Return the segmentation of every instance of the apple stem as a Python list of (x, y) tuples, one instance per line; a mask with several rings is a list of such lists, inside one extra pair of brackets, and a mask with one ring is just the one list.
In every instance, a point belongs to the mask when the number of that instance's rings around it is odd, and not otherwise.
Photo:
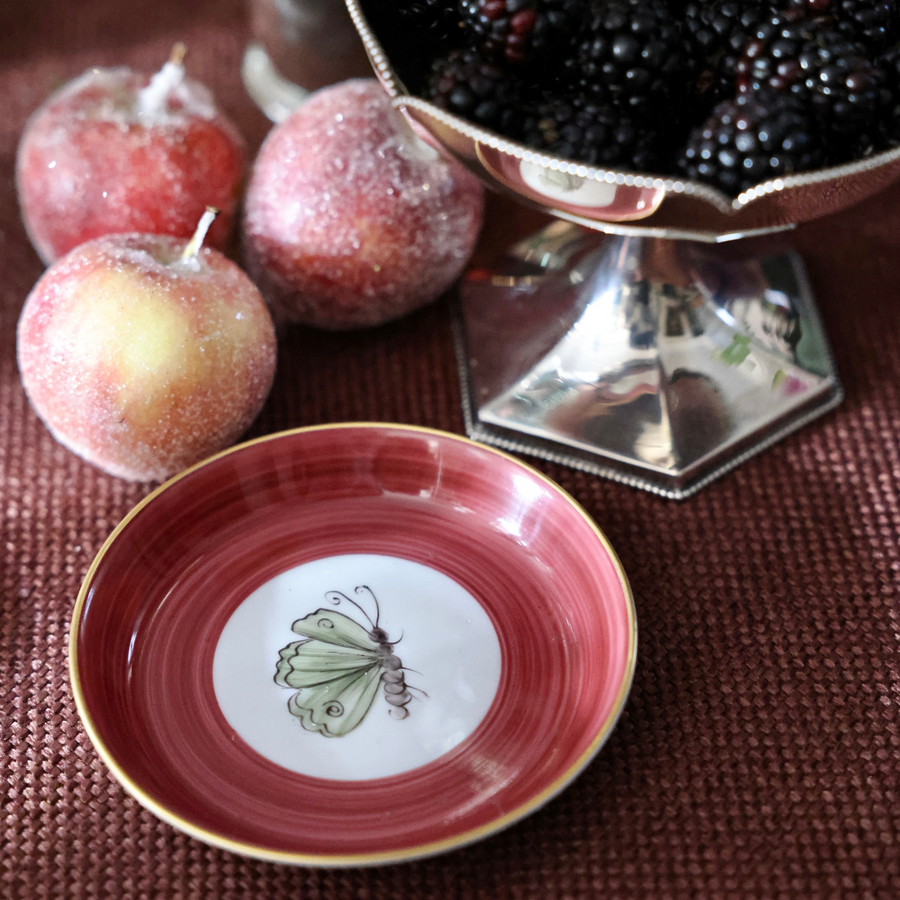
[(138, 112), (141, 117), (151, 118), (159, 115), (163, 110), (170, 92), (181, 83), (185, 75), (183, 62), (186, 52), (186, 46), (180, 42), (174, 45), (169, 58), (160, 71), (153, 75), (149, 84), (139, 92), (137, 98)]
[(208, 206), (199, 221), (195, 232), (185, 248), (181, 256), (181, 261), (188, 261), (196, 259), (205, 239), (207, 233), (212, 223), (219, 214), (219, 210), (213, 207)]
[(179, 41), (174, 44), (170, 54), (169, 62), (175, 65), (182, 65), (187, 52), (187, 48), (185, 44)]

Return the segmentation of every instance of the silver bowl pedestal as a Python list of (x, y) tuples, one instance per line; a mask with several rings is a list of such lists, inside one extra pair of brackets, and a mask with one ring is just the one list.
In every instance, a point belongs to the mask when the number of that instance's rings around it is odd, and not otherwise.
[(472, 439), (579, 468), (672, 498), (685, 498), (737, 464), (841, 403), (843, 393), (800, 258), (790, 250), (769, 257), (739, 259), (719, 245), (738, 239), (789, 231), (798, 224), (839, 211), (876, 193), (900, 176), (900, 148), (851, 164), (772, 180), (732, 198), (704, 184), (651, 175), (605, 170), (547, 156), (455, 117), (410, 93), (401, 82), (356, 0), (345, 0), (379, 80), (420, 138), (464, 164), (489, 186), (556, 217), (557, 221), (508, 249), (491, 267), (472, 269), (461, 283), (455, 334), (467, 430)]
[(472, 272), (461, 287), (461, 313), (456, 329), (467, 429), (473, 438), (512, 450), (538, 455), (675, 498), (686, 497), (748, 456), (841, 402), (842, 394), (798, 255), (787, 253), (765, 259), (734, 263), (694, 243), (636, 236), (612, 236), (603, 240), (561, 221), (516, 246), (489, 272)]

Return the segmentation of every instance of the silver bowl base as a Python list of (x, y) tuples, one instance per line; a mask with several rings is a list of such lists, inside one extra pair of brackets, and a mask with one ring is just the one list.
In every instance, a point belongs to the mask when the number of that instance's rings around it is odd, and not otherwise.
[(606, 236), (558, 220), (513, 248), (488, 269), (472, 269), (461, 284), (454, 331), (467, 432), (473, 440), (564, 464), (675, 499), (686, 498), (743, 461), (841, 403), (843, 393), (801, 260), (793, 251), (758, 259), (734, 259), (714, 245), (646, 237)]

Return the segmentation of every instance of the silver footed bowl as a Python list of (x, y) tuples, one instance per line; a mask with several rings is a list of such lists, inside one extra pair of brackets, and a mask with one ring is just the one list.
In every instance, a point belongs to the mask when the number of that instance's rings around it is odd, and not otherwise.
[(705, 184), (656, 174), (608, 170), (550, 156), (478, 127), (410, 93), (399, 78), (356, 0), (345, 1), (379, 80), (420, 137), (459, 160), (489, 186), (560, 219), (503, 252), (491, 265), (472, 271), (461, 281), (454, 333), (467, 433), (476, 440), (561, 463), (676, 499), (686, 498), (746, 459), (838, 405), (844, 395), (801, 260), (794, 251), (739, 259), (715, 245), (733, 239), (778, 232), (851, 206), (882, 190), (900, 176), (900, 147), (852, 163), (766, 181), (733, 197)]
[(345, 0), (375, 72), (392, 99), (422, 138), (450, 153), (493, 188), (510, 194), (555, 216), (608, 233), (716, 242), (780, 231), (847, 208), (879, 192), (900, 175), (900, 147), (858, 161), (766, 181), (732, 197), (708, 185), (671, 176), (604, 169), (552, 157), (477, 126), (411, 94), (396, 73), (356, 0)]

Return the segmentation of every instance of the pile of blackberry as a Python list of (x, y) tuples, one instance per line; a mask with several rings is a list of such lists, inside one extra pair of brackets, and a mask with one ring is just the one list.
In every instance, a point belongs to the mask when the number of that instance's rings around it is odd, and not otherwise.
[(733, 195), (774, 177), (855, 160), (900, 144), (900, 0), (363, 0), (364, 12), (408, 89), (445, 109), (515, 141), (556, 156), (593, 165), (700, 180)]

